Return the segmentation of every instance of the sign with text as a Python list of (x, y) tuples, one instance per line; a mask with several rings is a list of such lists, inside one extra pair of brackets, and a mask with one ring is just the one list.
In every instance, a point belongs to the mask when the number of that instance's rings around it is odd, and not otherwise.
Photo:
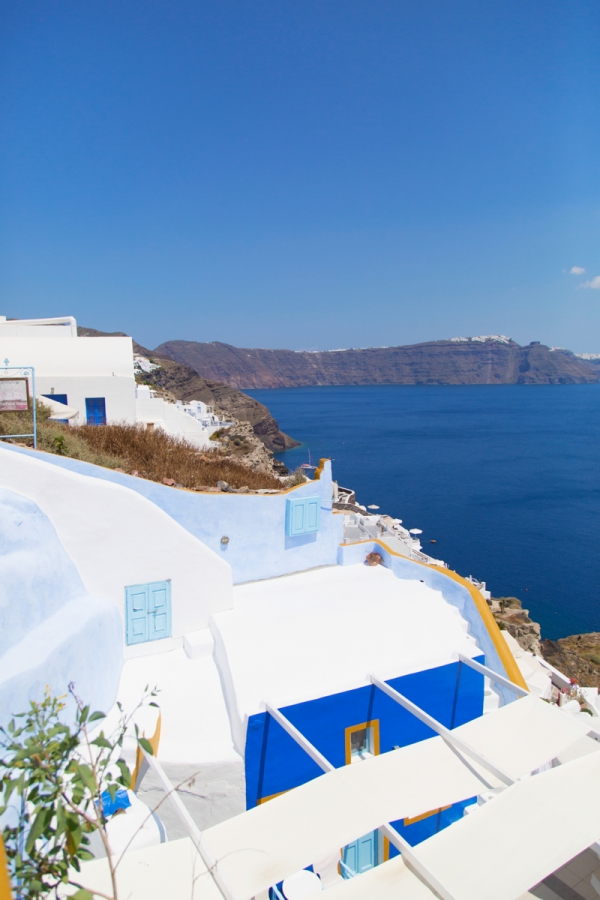
[(28, 379), (22, 377), (16, 378), (0, 377), (0, 412), (13, 411), (21, 411), (30, 409), (30, 403), (28, 385)]

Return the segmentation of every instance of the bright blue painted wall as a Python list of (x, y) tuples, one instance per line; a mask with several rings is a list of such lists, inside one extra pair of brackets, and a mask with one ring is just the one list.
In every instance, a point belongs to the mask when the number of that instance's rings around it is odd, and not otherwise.
[[(283, 708), (282, 712), (319, 751), (336, 767), (345, 766), (345, 728), (378, 718), (380, 725), (380, 753), (435, 736), (430, 729), (381, 691), (373, 686), (363, 687)], [(267, 713), (260, 713), (249, 717), (245, 753), (247, 808), (253, 808), (259, 799), (288, 790), (321, 775), (322, 771), (287, 733)], [(458, 662), (400, 677), (387, 682), (449, 728), (454, 728), (483, 714), (483, 677), (468, 667)]]
[[(44, 461), (87, 476), (120, 484), (142, 494), (162, 509), (188, 531), (220, 555), (232, 566), (234, 584), (279, 576), (320, 566), (336, 564), (338, 547), (343, 537), (343, 517), (332, 513), (332, 488), (331, 463), (327, 462), (319, 480), (302, 485), (290, 492), (277, 495), (251, 495), (222, 493), (206, 494), (177, 489), (79, 461), (50, 454), (43, 454), (4, 443), (3, 448), (33, 456)], [(286, 503), (288, 497), (319, 496), (321, 501), (320, 531), (288, 538), (285, 533)], [(227, 535), (230, 543), (222, 546), (220, 538)]]
[(50, 521), (32, 500), (0, 487), (0, 724), (6, 725), (12, 715), (27, 710), (30, 700), (42, 700), (47, 685), (55, 695), (66, 695), (69, 682), (74, 682), (77, 694), (95, 709), (107, 711), (115, 701), (123, 658), (123, 641), (121, 619), (117, 608), (110, 602), (87, 593), (75, 566), (63, 547)]
[[(408, 580), (421, 580), (430, 588), (440, 591), (447, 602), (457, 608), (469, 625), (470, 634), (475, 638), (485, 657), (485, 664), (496, 673), (506, 678), (507, 674), (489, 633), (469, 592), (464, 586), (438, 571), (406, 558), (395, 556), (388, 552), (382, 544), (374, 542), (367, 542), (359, 544), (340, 546), (338, 550), (338, 564), (343, 565), (354, 565), (364, 561), (368, 553), (374, 550), (382, 555), (384, 565), (392, 570), (398, 578)], [(517, 700), (517, 695), (508, 689), (494, 685), (500, 695), (504, 704)]]
[[(472, 797), (451, 806), (420, 821), (405, 826), (403, 819), (390, 824), (413, 846), (430, 837), (449, 825), (463, 817), (465, 807), (476, 802), (476, 798)], [(399, 851), (390, 844), (389, 853), (390, 858), (399, 855)]]

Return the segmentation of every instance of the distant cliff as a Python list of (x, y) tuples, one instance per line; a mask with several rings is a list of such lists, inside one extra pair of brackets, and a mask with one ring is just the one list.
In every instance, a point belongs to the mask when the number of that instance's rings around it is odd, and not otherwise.
[[(147, 383), (179, 400), (199, 400), (213, 406), (219, 411), (240, 421), (250, 423), (254, 433), (270, 451), (279, 452), (300, 444), (281, 431), (276, 420), (272, 417), (267, 407), (245, 394), (227, 384), (199, 376), (192, 368), (158, 351), (150, 351), (133, 341), (134, 353), (149, 358), (160, 366), (144, 377)], [(92, 328), (78, 327), (78, 335), (83, 336), (125, 336), (123, 331), (109, 334)]]
[(486, 337), (437, 341), (405, 346), (325, 351), (300, 351), (257, 349), (242, 349), (218, 342), (204, 343), (176, 340), (163, 343), (156, 351), (190, 367), (204, 378), (225, 383), (236, 388), (268, 388), (316, 385), (369, 384), (563, 384), (597, 382), (600, 375), (600, 367), (563, 349), (552, 349), (537, 342), (522, 347), (507, 337)]

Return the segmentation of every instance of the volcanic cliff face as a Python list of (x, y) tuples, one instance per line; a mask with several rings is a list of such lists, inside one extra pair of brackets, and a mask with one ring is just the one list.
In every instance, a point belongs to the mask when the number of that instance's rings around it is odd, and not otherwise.
[(218, 342), (204, 343), (178, 340), (165, 342), (156, 351), (190, 367), (205, 378), (223, 382), (235, 388), (267, 388), (315, 385), (376, 384), (560, 384), (595, 382), (599, 380), (599, 368), (566, 350), (553, 350), (537, 342), (522, 346), (507, 338), (480, 338), (429, 342), (408, 346), (311, 352), (286, 350), (242, 349)]

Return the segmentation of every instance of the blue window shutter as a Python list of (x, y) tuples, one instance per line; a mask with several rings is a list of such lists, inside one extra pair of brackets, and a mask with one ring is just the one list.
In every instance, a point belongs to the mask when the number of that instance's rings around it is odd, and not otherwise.
[(144, 642), (149, 639), (148, 632), (148, 585), (137, 585), (135, 586), (126, 587), (125, 591), (126, 595), (126, 641), (128, 645)]
[(128, 645), (163, 639), (171, 636), (171, 581), (153, 583), (129, 586), (125, 588), (126, 620), (126, 641)]
[(320, 498), (308, 498), (306, 502), (305, 529), (307, 533), (317, 532), (319, 530), (320, 520)]
[(171, 584), (168, 580), (164, 582), (152, 583), (149, 586), (149, 592), (150, 600), (149, 607), (150, 615), (149, 640), (156, 640), (165, 638), (171, 636)]
[(302, 497), (300, 498), (288, 498), (286, 508), (286, 536), (292, 536), (318, 532), (320, 525), (320, 497)]

